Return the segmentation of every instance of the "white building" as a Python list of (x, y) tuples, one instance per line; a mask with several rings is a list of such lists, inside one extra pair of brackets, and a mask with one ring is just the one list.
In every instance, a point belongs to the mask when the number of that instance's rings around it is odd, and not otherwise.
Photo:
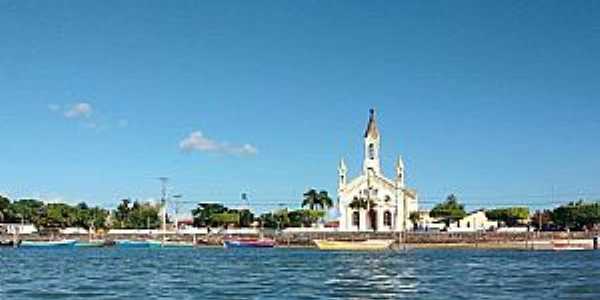
[(410, 213), (418, 210), (418, 199), (416, 191), (405, 186), (405, 177), (404, 164), (401, 158), (397, 160), (395, 168), (395, 177), (391, 179), (386, 178), (381, 170), (380, 159), (380, 152), (381, 138), (376, 123), (374, 110), (370, 109), (370, 116), (364, 138), (364, 160), (361, 175), (351, 180), (347, 178), (347, 168), (342, 158), (338, 170), (338, 197), (340, 214), (339, 225), (339, 230), (344, 231), (400, 231), (412, 227), (409, 217)]
[(446, 228), (448, 232), (464, 232), (485, 231), (497, 228), (497, 222), (493, 221), (489, 221), (484, 210), (479, 210), (469, 214), (463, 218), (459, 220), (450, 223), (450, 227)]

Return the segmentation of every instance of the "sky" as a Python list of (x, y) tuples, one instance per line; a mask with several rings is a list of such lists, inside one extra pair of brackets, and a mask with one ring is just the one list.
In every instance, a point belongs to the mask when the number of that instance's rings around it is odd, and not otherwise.
[(469, 209), (520, 204), (543, 208), (578, 198), (600, 198), (598, 182), (600, 133), (600, 1), (26, 1), (0, 1), (0, 192), (14, 199), (28, 197), (72, 203), (83, 201), (112, 209), (123, 198), (146, 200), (160, 197), (159, 176), (168, 176), (170, 194), (181, 194), (188, 208), (205, 201), (237, 205), (243, 191), (259, 212), (283, 205), (297, 208), (307, 188), (325, 189), (335, 197), (339, 159), (345, 158), (351, 178), (361, 172), (363, 136), (370, 108), (375, 108), (382, 139), (383, 173), (393, 175), (393, 163), (399, 154), (405, 159), (407, 183), (418, 191), (422, 207), (429, 207), (454, 192)]

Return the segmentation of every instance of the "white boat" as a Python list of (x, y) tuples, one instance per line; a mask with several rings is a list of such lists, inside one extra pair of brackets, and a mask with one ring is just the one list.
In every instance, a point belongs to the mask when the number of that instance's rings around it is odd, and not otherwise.
[(557, 251), (574, 251), (591, 250), (593, 249), (593, 245), (591, 241), (583, 240), (570, 240), (564, 241), (554, 241), (551, 243), (552, 247), (552, 250)]

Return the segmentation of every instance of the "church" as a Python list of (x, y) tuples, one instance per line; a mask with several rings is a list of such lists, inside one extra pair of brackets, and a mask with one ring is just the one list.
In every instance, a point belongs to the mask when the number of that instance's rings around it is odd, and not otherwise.
[(339, 218), (339, 231), (372, 231), (379, 232), (402, 231), (412, 227), (409, 217), (410, 213), (418, 210), (418, 197), (416, 191), (405, 186), (405, 166), (400, 156), (395, 163), (395, 175), (393, 179), (386, 178), (381, 170), (380, 155), (381, 136), (378, 129), (375, 116), (375, 112), (372, 108), (364, 137), (364, 157), (362, 171), (359, 176), (351, 180), (347, 178), (348, 170), (343, 158), (340, 162), (338, 170), (338, 192)]

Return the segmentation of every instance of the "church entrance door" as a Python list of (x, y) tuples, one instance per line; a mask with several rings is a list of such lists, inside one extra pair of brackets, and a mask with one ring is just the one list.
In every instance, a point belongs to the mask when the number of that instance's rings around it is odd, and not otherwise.
[(368, 222), (370, 229), (374, 230), (372, 231), (377, 231), (377, 214), (375, 210), (371, 209), (368, 213)]

